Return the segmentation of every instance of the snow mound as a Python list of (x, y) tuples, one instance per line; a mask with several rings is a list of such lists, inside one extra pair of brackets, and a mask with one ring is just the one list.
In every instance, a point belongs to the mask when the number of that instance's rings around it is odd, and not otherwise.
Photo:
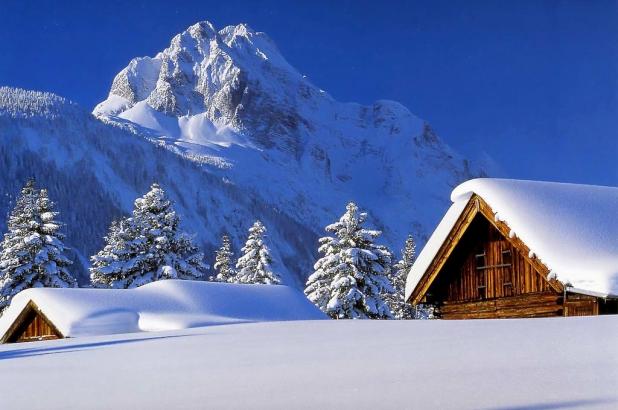
[(450, 196), (453, 204), (419, 256), (408, 277), (406, 295), (410, 295), (463, 210), (473, 192), (483, 198), (491, 207), (499, 220), (503, 221), (510, 227), (512, 234), (517, 236), (530, 248), (532, 253), (547, 266), (556, 278), (570, 287), (570, 291), (604, 297), (618, 295), (618, 188), (599, 186), (533, 181), (482, 178), (468, 181), (455, 188)]
[(326, 317), (298, 291), (290, 287), (277, 285), (247, 285), (181, 280), (165, 280), (151, 283), (136, 289), (84, 289), (35, 288), (22, 291), (13, 299), (10, 306), (0, 319), (0, 334), (4, 334), (29, 301), (33, 301), (54, 324), (64, 336), (73, 337), (149, 331), (176, 330), (211, 325), (244, 322), (322, 319)]

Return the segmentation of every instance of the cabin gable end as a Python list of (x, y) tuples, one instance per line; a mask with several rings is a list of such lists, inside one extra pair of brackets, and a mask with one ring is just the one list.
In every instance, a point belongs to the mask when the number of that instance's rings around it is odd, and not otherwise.
[(11, 343), (57, 339), (65, 337), (62, 334), (53, 323), (32, 300), (30, 300), (7, 330), (0, 340), (0, 343)]
[[(428, 302), (431, 298), (431, 290), (435, 290), (437, 282), (444, 282), (444, 271), (448, 270), (449, 275), (454, 275), (452, 258), (460, 258), (459, 264), (468, 264), (468, 278), (462, 278), (458, 285), (462, 290), (459, 296), (456, 289), (451, 289), (450, 294), (458, 299), (477, 300), (496, 297), (506, 297), (539, 291), (554, 294), (561, 294), (564, 290), (563, 285), (555, 279), (548, 279), (549, 269), (539, 260), (530, 254), (530, 250), (519, 238), (512, 234), (506, 222), (496, 220), (494, 211), (480, 196), (473, 194), (448, 235), (414, 289), (408, 301), (413, 304)], [(514, 275), (520, 275), (527, 275), (525, 283), (514, 283), (518, 279)], [(461, 247), (468, 247), (466, 256), (461, 255)], [(491, 280), (504, 282), (504, 287), (495, 285)], [(480, 247), (478, 253), (471, 249), (476, 246)], [(485, 271), (493, 274), (483, 278)], [(478, 260), (473, 260), (474, 256), (478, 256)], [(483, 290), (487, 286), (495, 287)], [(513, 264), (512, 268), (505, 266)], [(522, 286), (521, 290), (515, 286)], [(485, 251), (491, 254), (484, 255)], [(510, 279), (507, 275), (513, 275)]]

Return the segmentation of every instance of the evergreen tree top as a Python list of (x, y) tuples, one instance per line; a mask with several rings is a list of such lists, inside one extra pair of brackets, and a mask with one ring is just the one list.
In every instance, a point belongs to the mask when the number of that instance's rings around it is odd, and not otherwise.
[(33, 176), (26, 181), (26, 183), (22, 189), (22, 192), (26, 191), (30, 191), (32, 192), (35, 188), (36, 184), (36, 180)]
[(353, 241), (372, 242), (373, 240), (381, 235), (381, 231), (368, 229), (364, 228), (363, 226), (369, 215), (365, 212), (360, 212), (358, 206), (353, 202), (349, 202), (346, 207), (346, 212), (342, 215), (338, 221), (329, 225), (324, 229), (328, 232), (334, 233), (340, 240), (347, 241)]
[(265, 234), (266, 230), (266, 229), (264, 225), (260, 220), (256, 220), (252, 226), (249, 230), (249, 232), (254, 234), (257, 235), (261, 235)]
[(398, 262), (397, 266), (404, 268), (411, 268), (415, 260), (416, 254), (416, 244), (413, 237), (410, 233), (406, 240), (404, 247), (401, 251), (402, 259)]
[(172, 204), (164, 190), (157, 183), (153, 183), (149, 191), (141, 197), (135, 200), (134, 212), (137, 211), (155, 213), (161, 213), (171, 208)]

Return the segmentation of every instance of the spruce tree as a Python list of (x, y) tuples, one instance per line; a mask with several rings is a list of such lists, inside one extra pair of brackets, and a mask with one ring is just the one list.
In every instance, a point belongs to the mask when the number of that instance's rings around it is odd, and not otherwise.
[(314, 264), (315, 272), (308, 278), (305, 293), (312, 302), (332, 318), (339, 319), (351, 318), (356, 319), (380, 319), (393, 318), (390, 309), (383, 299), (383, 295), (393, 292), (388, 277), (392, 256), (387, 247), (373, 243), (382, 232), (363, 228), (367, 218), (367, 213), (360, 212), (356, 204), (351, 202), (347, 205), (345, 214), (337, 222), (326, 227), (326, 231), (335, 235), (321, 238), (319, 250), (324, 256)]
[(134, 288), (161, 279), (200, 279), (207, 268), (203, 261), (203, 255), (193, 243), (192, 237), (180, 229), (180, 219), (163, 189), (157, 184), (153, 184), (149, 192), (135, 201), (132, 216), (112, 223), (106, 239), (106, 246), (96, 255), (92, 256), (91, 279), (95, 287)]
[(265, 243), (266, 229), (264, 225), (258, 219), (249, 230), (249, 235), (245, 245), (242, 249), (242, 255), (238, 260), (236, 265), (237, 273), (232, 280), (235, 283), (270, 284), (277, 284), (281, 283), (279, 276), (271, 270), (270, 265), (272, 261), (269, 250)]
[(8, 230), (0, 246), (0, 312), (8, 306), (12, 297), (22, 290), (34, 287), (77, 287), (77, 280), (67, 271), (72, 262), (63, 254), (66, 249), (63, 243), (64, 236), (60, 230), (62, 224), (56, 220), (58, 214), (45, 189), (37, 189), (34, 180), (29, 180), (21, 191), (20, 195), (8, 219)]
[(124, 278), (128, 267), (126, 264), (141, 252), (141, 242), (135, 239), (137, 235), (136, 229), (131, 230), (130, 227), (134, 227), (132, 219), (128, 218), (121, 219), (112, 221), (108, 233), (105, 237), (105, 243), (104, 248), (95, 255), (91, 257), (91, 266), (90, 271), (92, 284), (96, 287), (113, 287), (124, 288), (123, 284), (117, 283), (121, 278)]
[(217, 250), (215, 259), (214, 268), (216, 275), (210, 278), (212, 281), (223, 282), (230, 282), (233, 280), (235, 273), (232, 263), (233, 251), (232, 253), (230, 239), (228, 235), (222, 235), (222, 246)]
[(412, 235), (408, 235), (404, 247), (401, 251), (402, 258), (392, 267), (390, 279), (394, 292), (385, 296), (385, 298), (390, 307), (393, 314), (396, 319), (415, 319), (415, 310), (405, 299), (405, 286), (408, 274), (415, 260), (416, 245)]

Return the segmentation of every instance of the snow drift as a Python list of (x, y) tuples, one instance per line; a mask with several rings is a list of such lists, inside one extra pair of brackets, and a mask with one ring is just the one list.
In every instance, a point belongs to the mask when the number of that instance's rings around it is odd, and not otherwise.
[[(491, 410), (618, 409), (618, 349), (618, 315), (607, 316), (536, 319), (441, 321), (326, 320), (239, 324), (163, 332), (81, 338), (0, 346), (0, 406), (3, 410), (98, 409), (389, 409)], [(33, 385), (39, 400), (33, 400), (33, 389)]]
[(283, 285), (247, 285), (181, 280), (162, 280), (134, 289), (80, 289), (36, 288), (24, 290), (14, 297), (10, 306), (0, 318), (0, 334), (4, 334), (29, 301), (33, 301), (65, 337), (71, 337), (179, 329), (211, 325), (244, 322), (324, 319), (324, 315), (297, 290)]

